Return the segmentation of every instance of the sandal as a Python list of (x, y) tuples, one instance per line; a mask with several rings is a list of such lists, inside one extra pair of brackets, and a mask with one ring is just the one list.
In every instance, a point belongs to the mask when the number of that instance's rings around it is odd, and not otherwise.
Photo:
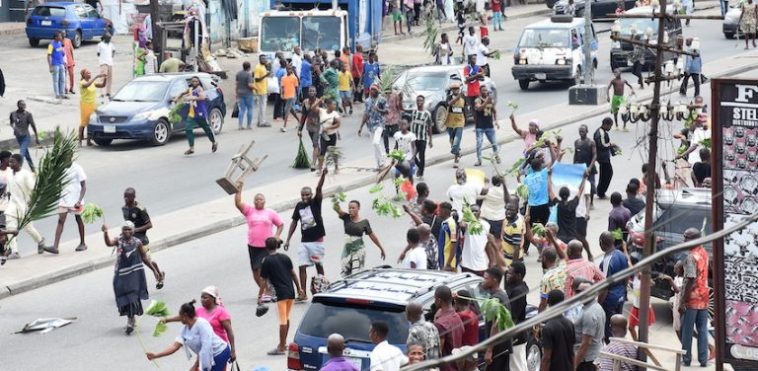
[(212, 153), (215, 153), (217, 151), (218, 147), (218, 143), (216, 142), (215, 141), (212, 145)]
[(183, 155), (190, 155), (194, 154), (194, 150), (193, 149), (189, 149), (183, 153), (185, 154)]
[(156, 289), (160, 290), (161, 289), (164, 287), (165, 273), (166, 272), (161, 272), (161, 276), (160, 280), (156, 283)]

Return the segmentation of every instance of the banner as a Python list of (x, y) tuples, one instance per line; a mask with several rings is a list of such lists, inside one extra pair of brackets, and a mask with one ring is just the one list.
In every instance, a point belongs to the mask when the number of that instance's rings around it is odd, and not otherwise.
[[(557, 163), (553, 165), (552, 176), (552, 186), (555, 197), (558, 197), (559, 191), (564, 186), (568, 188), (570, 192), (569, 200), (571, 200), (577, 193), (582, 181), (583, 175), (587, 168), (585, 164), (569, 164)], [(550, 214), (549, 221), (557, 224), (557, 206), (552, 206)]]
[[(758, 166), (758, 80), (739, 80), (726, 79), (712, 81), (713, 126), (712, 130), (713, 156), (712, 171), (713, 212), (714, 230), (721, 230), (737, 223), (746, 216), (758, 212), (758, 174), (755, 170)], [(753, 223), (746, 228), (713, 243), (713, 267), (716, 298), (716, 322), (718, 355), (717, 370), (723, 369), (723, 363), (729, 363), (737, 370), (758, 370), (758, 278), (758, 223)]]

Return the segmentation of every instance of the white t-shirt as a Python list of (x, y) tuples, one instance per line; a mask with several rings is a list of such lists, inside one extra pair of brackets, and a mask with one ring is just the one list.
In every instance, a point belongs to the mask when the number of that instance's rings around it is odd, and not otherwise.
[(293, 52), (291, 59), (291, 65), (295, 68), (295, 72), (298, 78), (300, 77), (302, 64), (302, 58), (298, 55), (294, 53)]
[(74, 162), (66, 171), (66, 176), (69, 182), (63, 191), (61, 200), (60, 201), (60, 206), (71, 208), (79, 201), (81, 190), (81, 182), (86, 181), (87, 177), (82, 167), (78, 163)]
[(478, 49), (479, 43), (478, 37), (475, 35), (468, 34), (463, 38), (464, 52), (465, 56), (471, 55), (475, 55)]
[(483, 201), (481, 207), (481, 218), (489, 220), (505, 220), (505, 203), (503, 190), (502, 186), (494, 187), (494, 186), (487, 189), (487, 194), (483, 197)]
[(461, 259), (461, 266), (465, 267), (471, 270), (478, 271), (485, 271), (489, 266), (489, 260), (485, 250), (487, 242), (487, 237), (490, 230), (490, 224), (484, 220), (480, 220), (482, 227), (482, 232), (479, 234), (470, 234), (467, 229), (465, 236)]
[(462, 185), (458, 184), (451, 185), (447, 191), (447, 195), (451, 202), (454, 210), (458, 210), (460, 216), (463, 210), (464, 202), (473, 205), (477, 200), (478, 195), (481, 193), (480, 187), (474, 184), (468, 182)]
[(321, 108), (319, 111), (319, 120), (321, 124), (322, 129), (324, 130), (326, 134), (331, 135), (337, 133), (337, 128), (334, 128), (335, 123), (335, 119), (339, 119), (340, 115), (338, 111), (333, 111), (330, 113), (325, 109)]
[(385, 340), (375, 346), (370, 356), (370, 371), (399, 371), (402, 365), (408, 363), (408, 359), (400, 349), (390, 344)]
[(398, 145), (398, 149), (402, 150), (404, 152), (406, 161), (411, 161), (413, 157), (413, 149), (412, 145), (417, 139), (415, 134), (409, 131), (408, 133), (404, 134), (400, 131), (396, 131), (393, 137)]
[(486, 45), (480, 44), (477, 49), (476, 54), (476, 65), (481, 66), (488, 64), (488, 57), (485, 55), (489, 53), (489, 49)]
[(5, 211), (8, 205), (10, 194), (9, 190), (10, 184), (9, 184), (13, 176), (13, 171), (9, 166), (4, 170), (0, 170), (0, 211)]
[(98, 45), (97, 50), (98, 56), (98, 60), (100, 65), (108, 65), (113, 66), (113, 55), (116, 49), (113, 42), (107, 43), (101, 41)]
[(586, 196), (591, 196), (591, 185), (589, 180), (585, 180), (584, 187), (583, 195), (580, 196), (577, 206), (575, 210), (575, 217), (580, 218), (585, 218), (588, 216), (587, 209), (586, 200)]
[(158, 69), (157, 66), (157, 58), (154, 53), (153, 51), (150, 51), (146, 53), (145, 58), (145, 64), (144, 71), (145, 69), (145, 74), (152, 74), (156, 73)]
[(696, 128), (692, 133), (691, 140), (691, 145), (698, 144), (699, 146), (696, 150), (692, 151), (688, 156), (688, 162), (692, 165), (700, 161), (699, 149), (704, 147), (699, 143), (706, 139), (711, 139), (711, 130), (709, 129)]
[(406, 255), (402, 263), (403, 268), (412, 269), (411, 263), (415, 263), (415, 269), (427, 269), (427, 256), (425, 250), (423, 246), (419, 244), (414, 248), (409, 251)]

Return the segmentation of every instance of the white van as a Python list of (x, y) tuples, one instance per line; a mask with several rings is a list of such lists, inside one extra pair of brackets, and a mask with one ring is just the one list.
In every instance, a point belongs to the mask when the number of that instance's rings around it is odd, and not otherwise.
[(583, 18), (573, 18), (569, 16), (554, 16), (549, 19), (534, 23), (525, 27), (514, 50), (514, 64), (512, 68), (512, 74), (522, 90), (527, 90), (531, 81), (543, 82), (553, 80), (562, 80), (577, 84), (582, 82), (584, 67), (584, 51), (583, 47), (586, 42), (590, 43), (593, 68), (597, 68), (597, 39), (593, 25), (590, 25), (593, 35), (589, 38), (585, 37), (585, 22)]

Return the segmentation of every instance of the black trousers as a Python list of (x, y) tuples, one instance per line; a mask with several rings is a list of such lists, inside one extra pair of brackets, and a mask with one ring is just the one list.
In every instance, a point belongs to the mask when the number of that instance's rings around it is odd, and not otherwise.
[(634, 61), (632, 68), (632, 74), (638, 78), (638, 84), (643, 88), (644, 84), (642, 76), (642, 72), (643, 64), (638, 61)]
[(599, 181), (597, 187), (597, 194), (600, 198), (604, 198), (609, 187), (613, 174), (613, 168), (611, 162), (598, 162), (599, 166)]
[(387, 126), (386, 125), (382, 133), (385, 150), (386, 153), (389, 153), (390, 149), (389, 144), (389, 139), (393, 137), (394, 137), (395, 132), (397, 132), (398, 128), (397, 124), (393, 125)]
[(273, 93), (271, 94), (275, 103), (274, 108), (273, 115), (273, 119), (282, 118), (284, 117), (283, 108), (283, 101), (279, 93)]
[(683, 79), (682, 83), (680, 87), (680, 93), (686, 95), (687, 88), (688, 84), (688, 79), (692, 78), (693, 82), (695, 86), (695, 96), (699, 96), (700, 94), (701, 74), (686, 73)]
[(423, 176), (424, 172), (425, 164), (425, 153), (427, 145), (427, 141), (423, 140), (416, 140), (415, 143), (416, 150), (416, 154), (415, 163), (417, 167), (417, 176)]

